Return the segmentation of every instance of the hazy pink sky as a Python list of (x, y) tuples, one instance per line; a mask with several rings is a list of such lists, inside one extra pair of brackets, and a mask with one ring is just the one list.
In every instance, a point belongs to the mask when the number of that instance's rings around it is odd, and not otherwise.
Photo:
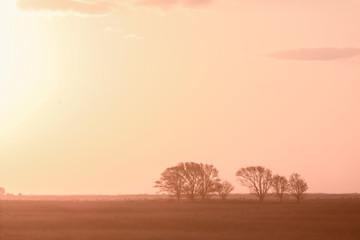
[(164, 169), (181, 161), (192, 161), (214, 164), (220, 171), (220, 176), (237, 186), (236, 192), (248, 192), (236, 180), (235, 173), (239, 168), (251, 165), (262, 165), (286, 176), (298, 171), (308, 182), (311, 192), (359, 192), (360, 147), (360, 32), (360, 1), (352, 0), (271, 0), (50, 0), (1, 0), (0, 5), (0, 183), (8, 192), (29, 194), (154, 193), (153, 184)]

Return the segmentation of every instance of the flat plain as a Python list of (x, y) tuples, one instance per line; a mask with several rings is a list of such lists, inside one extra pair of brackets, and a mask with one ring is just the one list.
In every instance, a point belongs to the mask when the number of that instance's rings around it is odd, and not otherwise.
[(123, 201), (0, 201), (0, 240), (41, 240), (45, 239), (64, 240), (92, 240), (145, 239), (172, 240), (214, 239), (283, 240), (356, 240), (360, 239), (360, 199), (309, 199), (301, 203), (289, 202), (282, 203), (271, 201), (260, 203), (255, 201), (245, 200), (214, 201), (180, 202), (161, 200)]

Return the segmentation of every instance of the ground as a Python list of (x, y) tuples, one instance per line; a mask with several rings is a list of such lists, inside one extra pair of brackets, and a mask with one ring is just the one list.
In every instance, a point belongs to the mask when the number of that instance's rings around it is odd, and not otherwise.
[(360, 240), (360, 199), (314, 199), (306, 200), (299, 204), (294, 202), (286, 202), (282, 204), (274, 201), (270, 201), (262, 203), (246, 200), (242, 200), (195, 202), (178, 202), (162, 200), (124, 201), (0, 201), (0, 240), (44, 240), (48, 239), (61, 240), (87, 240), (152, 239), (165, 240), (218, 239), (277, 240), (327, 240)]

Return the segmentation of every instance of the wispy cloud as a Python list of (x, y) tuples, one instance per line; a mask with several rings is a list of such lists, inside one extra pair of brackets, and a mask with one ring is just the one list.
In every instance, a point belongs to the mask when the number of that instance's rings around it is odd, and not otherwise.
[(284, 60), (312, 61), (329, 61), (343, 59), (350, 59), (360, 57), (360, 48), (298, 48), (300, 49), (287, 50), (279, 51), (265, 55), (268, 57)]
[(113, 33), (122, 33), (125, 31), (123, 30), (118, 28), (110, 27), (112, 26), (108, 26), (104, 28), (104, 32)]
[(36, 12), (59, 13), (68, 13), (78, 15), (89, 16), (93, 16), (106, 15), (112, 12), (117, 5), (113, 1), (97, 0), (17, 0), (16, 4), (19, 9), (24, 12), (30, 12), (34, 13)]
[(185, 7), (198, 7), (210, 4), (214, 0), (140, 0), (136, 2), (139, 5), (153, 7), (159, 7), (164, 9), (168, 9), (172, 7), (177, 5), (181, 5)]
[(145, 37), (135, 34), (128, 34), (123, 37), (127, 39), (128, 39), (143, 40)]
[(111, 26), (106, 26), (103, 31), (106, 33), (122, 33), (123, 38), (127, 39), (142, 40), (146, 38), (142, 36), (137, 34), (131, 33), (126, 33), (126, 31), (122, 29), (118, 28), (115, 28)]
[(29, 12), (33, 13), (42, 12), (53, 14), (71, 14), (85, 16), (100, 16), (107, 15), (117, 9), (122, 8), (153, 8), (155, 7), (165, 9), (169, 9), (175, 6), (181, 6), (191, 8), (195, 8), (209, 4), (216, 0), (15, 0), (18, 8), (19, 9), (24, 12)]

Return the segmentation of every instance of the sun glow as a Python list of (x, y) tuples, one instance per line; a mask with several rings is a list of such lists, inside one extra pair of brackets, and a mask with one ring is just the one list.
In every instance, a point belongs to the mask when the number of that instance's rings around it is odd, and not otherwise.
[(10, 20), (9, 12), (7, 8), (3, 7), (0, 10), (0, 27), (1, 31), (0, 46), (0, 89), (0, 103), (3, 98), (10, 93), (11, 90), (14, 86), (14, 81), (10, 80), (11, 65), (12, 59), (12, 49), (11, 45), (12, 43), (11, 39)]
[(21, 17), (17, 12), (14, 0), (6, 3), (8, 4), (1, 5), (0, 12), (0, 29), (1, 33), (0, 44), (0, 128), (1, 135), (11, 132), (22, 122), (25, 115), (29, 116), (29, 112), (34, 112), (34, 106), (39, 106), (40, 100), (44, 94), (47, 86), (46, 79), (43, 74), (46, 70), (46, 63), (44, 57), (37, 61), (38, 57), (44, 56), (42, 52), (43, 42), (38, 40), (42, 38), (37, 36), (37, 29), (33, 30), (32, 25), (20, 26), (28, 20)]

